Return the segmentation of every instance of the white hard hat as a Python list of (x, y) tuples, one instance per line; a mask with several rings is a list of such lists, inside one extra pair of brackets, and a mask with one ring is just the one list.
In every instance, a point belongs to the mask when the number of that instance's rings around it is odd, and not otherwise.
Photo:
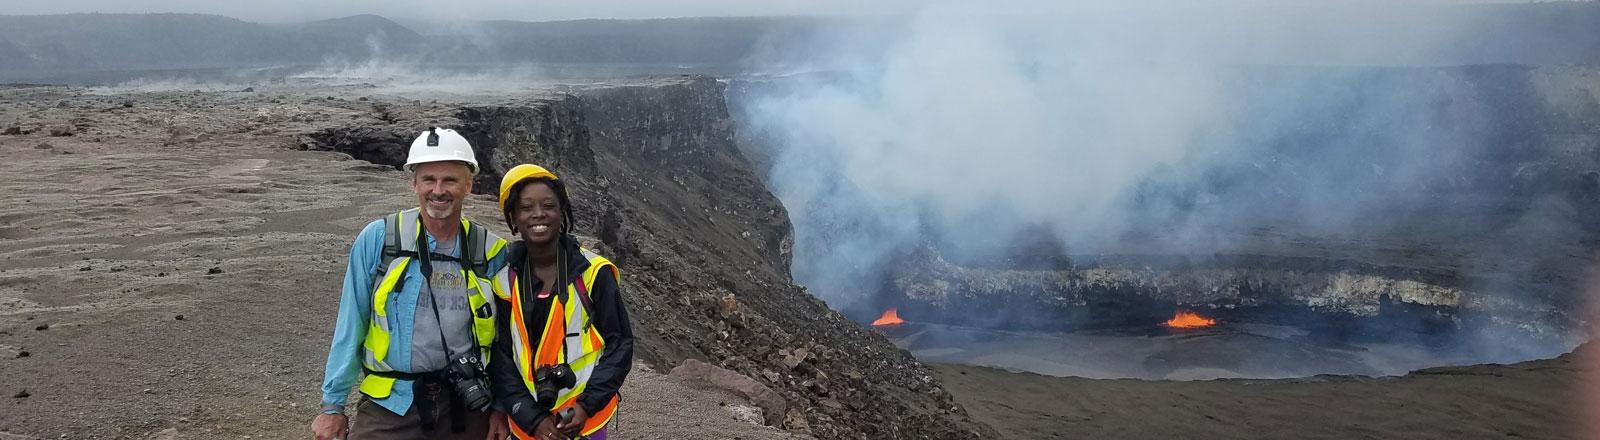
[(452, 129), (445, 129), (434, 127), (418, 136), (411, 145), (404, 169), (408, 171), (414, 171), (415, 165), (423, 163), (445, 161), (456, 161), (466, 163), (474, 176), (478, 171), (478, 166), (473, 149), (468, 140)]

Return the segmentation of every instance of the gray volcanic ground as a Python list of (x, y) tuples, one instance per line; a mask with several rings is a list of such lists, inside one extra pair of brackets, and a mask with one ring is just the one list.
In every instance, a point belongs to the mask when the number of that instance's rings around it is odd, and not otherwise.
[[(415, 203), (404, 173), (335, 152), (295, 150), (295, 135), (344, 124), (373, 125), (372, 103), (395, 99), (364, 87), (314, 85), (275, 87), (258, 92), (136, 91), (48, 87), (0, 89), (0, 121), (17, 131), (0, 136), (0, 149), (9, 159), (0, 179), (0, 201), (11, 207), (0, 220), (0, 385), (7, 401), (0, 402), (0, 438), (303, 438), (316, 405), (322, 365), (349, 243), (367, 221)], [(667, 373), (675, 363), (653, 368), (641, 363), (627, 382), (628, 412), (619, 419), (618, 438), (692, 437), (709, 431), (751, 439), (810, 438), (762, 425), (762, 410), (741, 396)], [(492, 199), (479, 196), (467, 202), (467, 214), (504, 233)]]

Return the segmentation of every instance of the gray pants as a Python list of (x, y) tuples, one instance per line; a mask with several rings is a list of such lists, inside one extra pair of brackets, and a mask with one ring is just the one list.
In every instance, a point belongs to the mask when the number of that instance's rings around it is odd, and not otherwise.
[[(435, 403), (433, 414), (423, 414), (414, 401), (405, 416), (397, 415), (363, 396), (358, 404), (357, 410), (349, 436), (349, 440), (370, 440), (413, 439), (418, 440), (439, 439), (484, 440), (488, 435), (488, 412), (465, 411), (465, 431), (455, 434), (451, 428), (452, 390), (442, 386), (417, 385), (417, 393), (419, 400), (426, 395), (432, 396)], [(430, 432), (423, 429), (424, 417), (430, 416), (434, 426)]]

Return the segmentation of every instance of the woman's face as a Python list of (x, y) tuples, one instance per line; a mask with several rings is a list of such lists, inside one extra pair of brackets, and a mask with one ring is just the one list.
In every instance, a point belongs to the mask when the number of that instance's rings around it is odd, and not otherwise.
[(533, 245), (548, 245), (556, 238), (560, 231), (563, 220), (560, 203), (550, 185), (539, 182), (533, 182), (525, 185), (518, 198), (513, 215), (513, 219), (523, 240)]

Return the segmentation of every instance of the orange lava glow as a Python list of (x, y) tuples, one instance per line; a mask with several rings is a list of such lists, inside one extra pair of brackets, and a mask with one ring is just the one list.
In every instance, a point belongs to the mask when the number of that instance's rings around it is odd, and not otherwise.
[(905, 321), (898, 316), (896, 309), (891, 308), (885, 312), (880, 318), (872, 322), (872, 326), (897, 326), (905, 323)]
[(1193, 312), (1181, 310), (1175, 313), (1174, 317), (1164, 323), (1165, 326), (1175, 328), (1199, 328), (1211, 326), (1216, 324), (1216, 320), (1204, 317)]

